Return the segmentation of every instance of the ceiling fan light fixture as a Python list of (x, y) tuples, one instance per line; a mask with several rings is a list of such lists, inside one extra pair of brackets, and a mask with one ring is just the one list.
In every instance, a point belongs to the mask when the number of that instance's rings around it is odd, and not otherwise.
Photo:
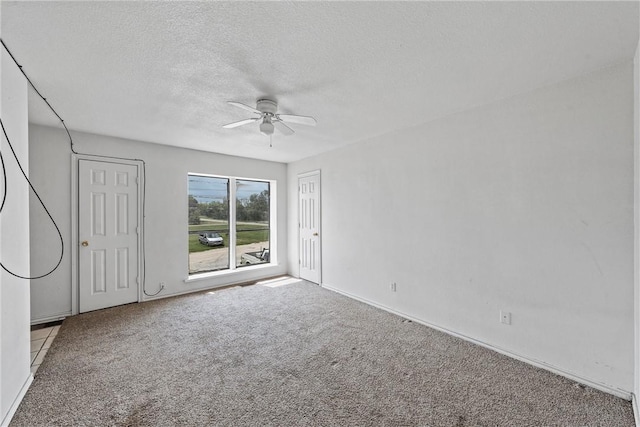
[(273, 134), (274, 132), (274, 126), (270, 119), (268, 117), (264, 117), (266, 118), (260, 123), (260, 132), (268, 136)]

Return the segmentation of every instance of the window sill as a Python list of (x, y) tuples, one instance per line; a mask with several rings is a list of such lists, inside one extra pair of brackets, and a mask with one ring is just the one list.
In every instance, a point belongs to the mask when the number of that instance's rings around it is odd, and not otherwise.
[(252, 272), (267, 269), (273, 268), (277, 267), (277, 264), (271, 263), (267, 263), (265, 264), (257, 265), (238, 268), (231, 270), (214, 271), (212, 272), (198, 273), (190, 275), (184, 280), (184, 283), (191, 283), (214, 278), (229, 277), (236, 276), (244, 272)]

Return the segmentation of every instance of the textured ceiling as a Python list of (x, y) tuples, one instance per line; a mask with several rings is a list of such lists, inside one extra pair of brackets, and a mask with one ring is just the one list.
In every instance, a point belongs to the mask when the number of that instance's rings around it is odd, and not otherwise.
[[(261, 159), (290, 162), (377, 135), (423, 123), (448, 114), (570, 78), (615, 63), (632, 60), (638, 40), (638, 2), (54, 2), (2, 2), (2, 38), (71, 129)], [(281, 112), (314, 116), (319, 122), (315, 129), (293, 124), (296, 134), (288, 137), (275, 133), (272, 148), (255, 124), (235, 129), (223, 129), (221, 125), (252, 116), (225, 103), (228, 99), (254, 105), (257, 98), (265, 96), (277, 99)], [(30, 122), (57, 125), (50, 113), (31, 95)]]

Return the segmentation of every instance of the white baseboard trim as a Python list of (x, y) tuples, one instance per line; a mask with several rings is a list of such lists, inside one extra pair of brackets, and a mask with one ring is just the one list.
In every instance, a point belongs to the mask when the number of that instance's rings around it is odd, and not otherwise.
[(497, 352), (504, 355), (548, 371), (567, 378), (582, 384), (629, 401), (632, 401), (632, 393), (627, 391), (612, 387), (580, 376), (542, 361), (538, 361), (502, 348), (489, 344), (423, 320), (406, 314), (391, 308), (358, 296), (323, 283), (322, 287), (356, 300), (410, 320), (450, 335)]
[(634, 392), (632, 395), (632, 404), (634, 415), (636, 427), (640, 427), (640, 408), (638, 402), (638, 398)]
[(8, 426), (13, 416), (17, 410), (21, 402), (30, 386), (34, 378), (30, 372), (27, 379), (23, 385), (20, 391), (8, 411), (3, 420), (1, 426), (6, 427)]
[(31, 326), (35, 325), (52, 322), (63, 320), (67, 317), (71, 316), (71, 312), (66, 312), (64, 313), (56, 314), (47, 316), (45, 317), (35, 318), (31, 319)]
[(242, 278), (234, 281), (221, 283), (210, 285), (200, 288), (190, 289), (164, 294), (159, 294), (158, 296), (146, 297), (138, 302), (142, 303), (162, 299), (208, 291), (213, 291), (220, 288), (225, 288), (235, 286), (249, 285), (260, 281), (267, 280), (287, 275), (287, 273), (271, 273), (265, 276), (262, 275), (254, 277)]

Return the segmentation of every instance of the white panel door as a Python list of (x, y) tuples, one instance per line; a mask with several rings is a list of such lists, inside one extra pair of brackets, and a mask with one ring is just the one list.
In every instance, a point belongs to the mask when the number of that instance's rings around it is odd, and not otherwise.
[(79, 196), (78, 205), (79, 231), (79, 311), (84, 312), (138, 301), (138, 171), (135, 165), (87, 160), (79, 160)]
[(299, 246), (300, 278), (319, 284), (321, 283), (321, 255), (320, 222), (320, 171), (312, 174), (306, 174), (299, 177)]

